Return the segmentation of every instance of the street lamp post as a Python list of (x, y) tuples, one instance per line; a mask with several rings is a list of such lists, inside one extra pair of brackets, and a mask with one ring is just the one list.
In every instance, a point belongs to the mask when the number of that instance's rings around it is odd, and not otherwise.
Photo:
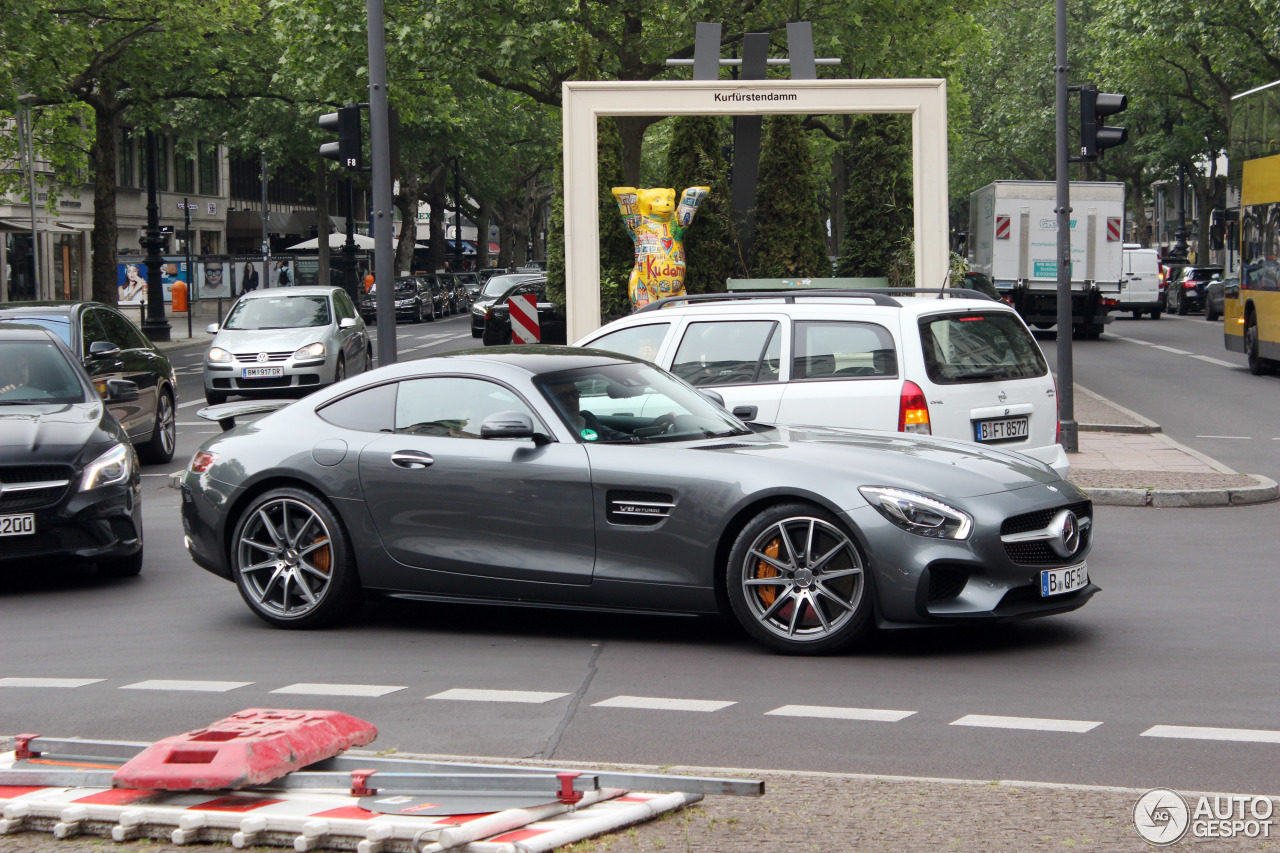
[(462, 208), (460, 185), (460, 157), (454, 156), (454, 198), (455, 206), (454, 241), (455, 258), (454, 263), (454, 272), (460, 272), (463, 268), (463, 247), (461, 234)]
[(344, 287), (353, 301), (358, 301), (360, 297), (358, 292), (360, 283), (356, 279), (356, 267), (355, 263), (356, 245), (354, 239), (353, 191), (351, 179), (345, 180), (346, 208), (346, 239), (341, 249)]
[(146, 253), (147, 282), (147, 315), (142, 324), (142, 330), (151, 341), (170, 341), (171, 329), (165, 315), (162, 273), (163, 258), (160, 251), (164, 244), (159, 228), (157, 160), (157, 145), (155, 133), (149, 129), (145, 136), (147, 167), (147, 224), (146, 235), (141, 242)]
[(1185, 191), (1185, 175), (1181, 163), (1178, 170), (1178, 187), (1177, 208), (1178, 227), (1175, 233), (1175, 243), (1171, 250), (1168, 260), (1185, 264), (1188, 258), (1187, 230), (1186, 230), (1184, 205)]

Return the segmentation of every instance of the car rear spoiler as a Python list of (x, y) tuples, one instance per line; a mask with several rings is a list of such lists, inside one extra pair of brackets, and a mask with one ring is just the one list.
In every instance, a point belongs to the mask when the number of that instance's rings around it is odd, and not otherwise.
[(289, 406), (297, 401), (288, 399), (268, 399), (218, 404), (197, 410), (196, 415), (205, 420), (216, 421), (224, 431), (232, 429), (235, 425), (235, 419), (239, 417), (270, 412)]

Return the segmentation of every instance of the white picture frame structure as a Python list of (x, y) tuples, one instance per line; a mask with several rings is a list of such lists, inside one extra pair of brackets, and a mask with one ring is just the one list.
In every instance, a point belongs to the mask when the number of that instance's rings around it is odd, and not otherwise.
[(912, 115), (915, 258), (916, 287), (942, 287), (949, 267), (946, 89), (945, 79), (865, 79), (857, 80), (665, 81), (578, 81), (562, 83), (562, 98), (567, 337), (571, 343), (600, 326), (597, 118), (603, 116), (741, 115), (887, 113)]

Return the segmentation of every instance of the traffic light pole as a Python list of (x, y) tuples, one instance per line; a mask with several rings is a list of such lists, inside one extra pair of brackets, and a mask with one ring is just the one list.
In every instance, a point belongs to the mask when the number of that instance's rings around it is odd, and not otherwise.
[(376, 307), (380, 331), (377, 344), (378, 365), (385, 366), (397, 362), (397, 349), (395, 315), (394, 266), (392, 239), (392, 194), (387, 86), (386, 75), (384, 0), (366, 0), (370, 83), (370, 98), (369, 105), (373, 195), (373, 211), (371, 223), (374, 235), (374, 274), (377, 287)]
[(1078, 452), (1077, 424), (1074, 418), (1074, 376), (1072, 356), (1072, 330), (1070, 212), (1068, 133), (1068, 71), (1066, 16), (1066, 0), (1056, 0), (1055, 97), (1056, 104), (1057, 264), (1057, 324), (1058, 410), (1060, 426), (1060, 442), (1067, 453)]

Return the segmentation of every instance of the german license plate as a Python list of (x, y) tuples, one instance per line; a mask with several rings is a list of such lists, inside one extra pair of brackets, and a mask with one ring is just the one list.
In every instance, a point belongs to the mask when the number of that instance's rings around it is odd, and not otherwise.
[(0, 536), (12, 536), (29, 535), (35, 533), (35, 514), (20, 514), (18, 515), (0, 515)]
[(979, 442), (997, 442), (1024, 439), (1029, 436), (1029, 416), (974, 421), (975, 435), (975, 440)]
[(258, 378), (279, 377), (283, 377), (283, 367), (251, 367), (242, 369), (242, 378)]
[(1041, 572), (1041, 597), (1047, 597), (1076, 591), (1085, 587), (1089, 584), (1087, 568), (1087, 563), (1083, 563), (1062, 569), (1045, 570)]

